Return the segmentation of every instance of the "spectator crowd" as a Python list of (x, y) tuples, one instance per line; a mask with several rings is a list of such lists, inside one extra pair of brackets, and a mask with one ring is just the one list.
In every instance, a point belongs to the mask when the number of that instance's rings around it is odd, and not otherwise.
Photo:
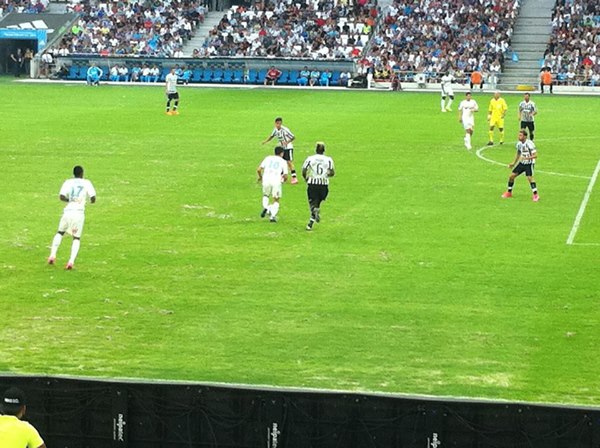
[(506, 54), (509, 50), (513, 28), (519, 9), (519, 0), (417, 0), (394, 0), (384, 17), (378, 32), (373, 39), (371, 49), (360, 62), (364, 68), (376, 73), (390, 73), (399, 72), (406, 73), (405, 79), (410, 80), (418, 73), (426, 79), (439, 78), (439, 74), (452, 70), (458, 79), (474, 71), (480, 71), (493, 78), (500, 73)]
[(596, 0), (558, 0), (553, 12), (552, 23), (552, 34), (544, 58), (544, 66), (549, 68), (554, 73), (556, 84), (600, 86), (600, 2)]
[(45, 11), (48, 6), (49, 0), (0, 0), (0, 20), (6, 15), (13, 12), (18, 13), (40, 13)]
[(71, 11), (81, 14), (80, 18), (64, 36), (59, 46), (61, 54), (97, 54), (107, 56), (122, 56), (131, 55), (169, 57), (181, 57), (184, 42), (190, 39), (194, 30), (204, 19), (205, 8), (198, 0), (163, 0), (152, 3), (148, 2), (113, 2), (101, 3), (85, 0), (70, 6)]
[(374, 0), (302, 0), (296, 3), (282, 0), (266, 0), (267, 3), (250, 6), (233, 6), (212, 31), (202, 47), (193, 53), (198, 57), (210, 56), (261, 57), (286, 57), (320, 59), (345, 59), (356, 58), (361, 52), (368, 41), (379, 12)]

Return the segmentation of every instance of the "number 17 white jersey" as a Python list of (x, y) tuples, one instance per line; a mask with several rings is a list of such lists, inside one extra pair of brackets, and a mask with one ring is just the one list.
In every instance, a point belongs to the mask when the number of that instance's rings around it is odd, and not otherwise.
[(69, 201), (65, 207), (64, 211), (84, 211), (87, 199), (96, 196), (96, 192), (92, 184), (89, 180), (80, 178), (73, 178), (65, 181), (62, 186), (59, 194), (66, 197)]

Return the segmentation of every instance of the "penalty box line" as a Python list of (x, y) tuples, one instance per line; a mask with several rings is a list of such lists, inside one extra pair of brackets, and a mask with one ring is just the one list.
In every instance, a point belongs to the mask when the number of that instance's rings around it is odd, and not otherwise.
[(585, 193), (579, 209), (572, 227), (566, 242), (567, 245), (574, 245), (574, 240), (578, 230), (594, 186), (600, 171), (600, 159), (597, 164), (594, 172), (591, 178)]

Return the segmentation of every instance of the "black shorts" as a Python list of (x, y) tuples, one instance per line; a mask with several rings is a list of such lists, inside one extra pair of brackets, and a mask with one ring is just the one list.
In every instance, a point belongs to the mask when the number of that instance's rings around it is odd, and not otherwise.
[(534, 164), (526, 164), (520, 163), (516, 165), (512, 171), (514, 173), (518, 175), (525, 173), (527, 177), (528, 176), (533, 176), (534, 168)]
[(535, 129), (535, 126), (533, 121), (529, 122), (523, 121), (521, 121), (521, 129), (528, 129), (531, 134)]
[(168, 100), (179, 100), (179, 93), (177, 92), (173, 93), (168, 93)]
[(323, 201), (325, 201), (328, 195), (328, 185), (318, 185), (308, 184), (307, 193), (308, 199), (311, 204), (314, 203), (318, 204)]
[(293, 148), (289, 149), (284, 149), (283, 155), (283, 159), (287, 161), (293, 161)]

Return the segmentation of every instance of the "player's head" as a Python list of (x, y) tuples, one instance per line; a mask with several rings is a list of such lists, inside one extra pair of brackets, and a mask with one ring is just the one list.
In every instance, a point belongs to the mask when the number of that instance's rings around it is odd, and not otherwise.
[(24, 412), (25, 408), (25, 400), (26, 402), (25, 394), (22, 390), (16, 387), (11, 387), (5, 391), (2, 397), (2, 401), (0, 405), (0, 413), (8, 415), (16, 416)]
[(73, 173), (74, 177), (79, 178), (83, 178), (84, 170), (82, 166), (81, 166), (78, 165), (73, 168)]
[(469, 91), (467, 91), (465, 95), (467, 100), (470, 100), (472, 96), (472, 93)]
[(176, 67), (172, 67), (170, 71), (171, 74), (175, 74), (176, 70)]
[(284, 148), (281, 146), (276, 146), (274, 149), (274, 154), (278, 156), (282, 156), (284, 152)]
[(496, 99), (500, 98), (501, 93), (499, 92), (501, 91), (497, 90), (494, 93), (494, 98)]
[(524, 142), (528, 137), (527, 131), (525, 129), (521, 129), (519, 132), (519, 141)]
[(280, 128), (282, 124), (282, 120), (283, 121), (281, 117), (277, 117), (275, 120), (275, 124), (276, 128)]
[(524, 94), (524, 97), (525, 101), (529, 101), (530, 97), (530, 92), (529, 94), (528, 92)]
[(317, 154), (323, 154), (325, 151), (325, 143), (321, 141), (317, 142), (316, 141), (316, 145), (315, 150)]

